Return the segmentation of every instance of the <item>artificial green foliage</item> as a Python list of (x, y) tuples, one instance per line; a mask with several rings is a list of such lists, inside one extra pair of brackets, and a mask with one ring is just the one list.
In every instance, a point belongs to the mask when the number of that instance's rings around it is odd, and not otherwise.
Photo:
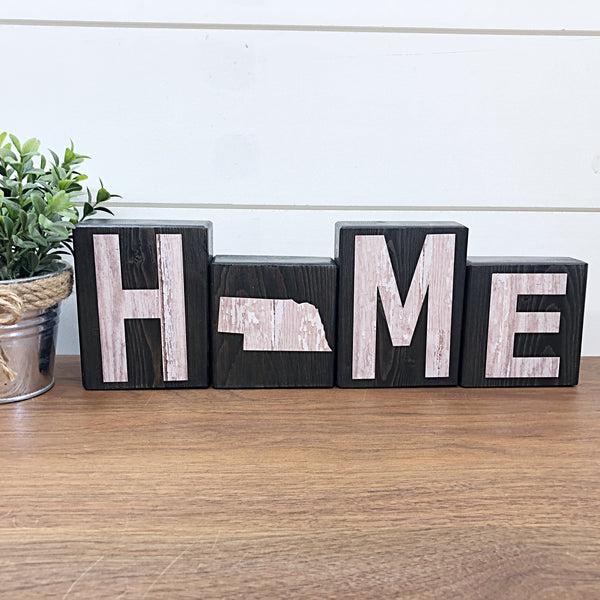
[[(100, 211), (112, 214), (103, 204), (114, 195), (109, 193), (100, 181), (101, 186), (94, 199), (89, 189), (81, 185), (88, 177), (79, 171), (80, 166), (88, 156), (77, 154), (74, 150), (73, 143), (65, 149), (62, 161), (56, 153), (50, 150), (51, 160), (39, 152), (40, 141), (33, 138), (22, 143), (12, 134), (0, 133), (0, 279), (4, 280), (28, 277), (52, 272), (55, 262), (68, 252), (72, 253), (72, 232), (77, 223)], [(83, 202), (77, 200), (84, 196)]]

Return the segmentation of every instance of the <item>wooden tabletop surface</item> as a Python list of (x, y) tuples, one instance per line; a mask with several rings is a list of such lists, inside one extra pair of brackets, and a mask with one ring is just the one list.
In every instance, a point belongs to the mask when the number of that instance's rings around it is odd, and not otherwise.
[(581, 383), (577, 388), (305, 390), (202, 390), (86, 392), (80, 386), (79, 363), (75, 357), (58, 357), (56, 387), (46, 395), (20, 403), (0, 406), (0, 598), (133, 598), (352, 598), (533, 599), (600, 598), (600, 358), (583, 359)]

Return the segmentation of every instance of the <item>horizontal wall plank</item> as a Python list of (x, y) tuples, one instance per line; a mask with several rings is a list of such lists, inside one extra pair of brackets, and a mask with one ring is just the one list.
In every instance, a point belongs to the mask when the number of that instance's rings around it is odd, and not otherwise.
[(183, 203), (384, 206), (501, 206), (600, 207), (600, 86), (596, 84), (600, 66), (599, 39), (353, 34), (269, 32), (190, 31), (34, 28), (4, 27), (0, 31), (6, 48), (19, 48), (19, 66), (11, 69), (2, 101), (3, 124), (19, 135), (41, 137), (44, 146), (59, 147), (73, 137), (80, 150), (92, 155), (91, 176), (99, 175), (128, 202), (157, 201)]
[(275, 0), (206, 0), (194, 2), (183, 0), (140, 2), (136, 0), (112, 0), (99, 3), (88, 3), (75, 0), (61, 0), (51, 3), (40, 0), (31, 0), (25, 3), (7, 3), (2, 8), (2, 18), (143, 22), (250, 23), (255, 24), (385, 26), (496, 28), (526, 28), (581, 29), (600, 28), (600, 14), (593, 0), (574, 0), (567, 3), (556, 0), (522, 2), (515, 0), (501, 2), (466, 0), (450, 3), (440, 0), (391, 2), (387, 0), (349, 0), (343, 3), (308, 0), (302, 3), (282, 2)]
[[(600, 264), (597, 259), (597, 233), (600, 229), (600, 214), (586, 214), (451, 212), (393, 212), (385, 213), (320, 211), (314, 214), (304, 211), (293, 213), (286, 211), (246, 211), (171, 209), (153, 209), (135, 207), (117, 209), (116, 216), (123, 218), (211, 220), (214, 224), (214, 254), (235, 254), (333, 256), (334, 234), (334, 223), (339, 220), (440, 220), (457, 221), (469, 227), (468, 253), (472, 255), (553, 256), (569, 256), (589, 262), (588, 290), (584, 330), (583, 353), (587, 355), (600, 355)], [(76, 316), (74, 299), (70, 298), (64, 305), (58, 350), (62, 354), (78, 353)]]

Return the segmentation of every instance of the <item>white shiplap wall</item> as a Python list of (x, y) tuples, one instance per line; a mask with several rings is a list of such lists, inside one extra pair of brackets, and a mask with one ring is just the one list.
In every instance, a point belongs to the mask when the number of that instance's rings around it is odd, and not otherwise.
[[(3, 45), (14, 59), (0, 98), (2, 129), (42, 139), (43, 146), (59, 150), (73, 137), (78, 149), (94, 156), (88, 172), (124, 197), (115, 210), (120, 217), (211, 219), (215, 225), (215, 253), (332, 255), (335, 220), (457, 220), (470, 227), (469, 254), (570, 255), (590, 262), (584, 354), (600, 354), (600, 269), (597, 236), (600, 220), (600, 8), (593, 2), (455, 2), (323, 2), (285, 3), (268, 0), (204, 2), (108, 1), (97, 5), (66, 0), (51, 3), (37, 1), (3, 6), (0, 18)], [(58, 352), (77, 352), (75, 304), (72, 298), (65, 305)]]

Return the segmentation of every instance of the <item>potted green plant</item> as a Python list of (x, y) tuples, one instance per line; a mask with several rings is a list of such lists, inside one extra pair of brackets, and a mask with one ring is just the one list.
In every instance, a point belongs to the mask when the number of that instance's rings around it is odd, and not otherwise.
[[(26, 399), (44, 392), (53, 385), (54, 350), (60, 302), (72, 293), (73, 269), (61, 258), (72, 251), (72, 232), (77, 223), (100, 211), (112, 214), (103, 204), (113, 196), (102, 185), (95, 195), (82, 184), (88, 177), (80, 171), (81, 164), (89, 157), (75, 152), (73, 144), (66, 148), (62, 159), (50, 149), (50, 159), (39, 152), (40, 141), (34, 138), (21, 143), (16, 136), (0, 133), (0, 403)], [(78, 201), (83, 194), (83, 202)]]

